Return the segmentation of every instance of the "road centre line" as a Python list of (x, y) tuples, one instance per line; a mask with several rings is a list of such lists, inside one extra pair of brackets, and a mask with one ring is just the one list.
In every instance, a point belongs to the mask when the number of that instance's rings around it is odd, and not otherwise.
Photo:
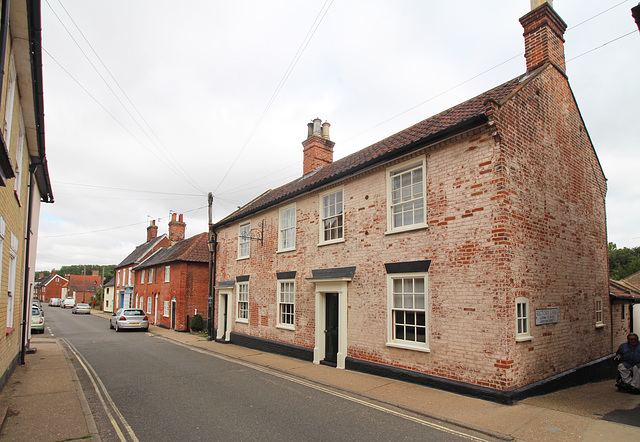
[(126, 438), (109, 409), (109, 405), (112, 408), (133, 441), (134, 442), (139, 442), (139, 441), (134, 432), (111, 398), (106, 388), (97, 374), (90, 364), (86, 360), (68, 340), (61, 338), (62, 341), (67, 345), (70, 350), (76, 357), (78, 361), (85, 371), (91, 382), (109, 419), (109, 420), (121, 441), (126, 442)]
[(157, 338), (166, 340), (200, 353), (216, 357), (223, 360), (240, 365), (274, 376), (297, 383), (322, 392), (389, 414), (438, 430), (470, 440), (486, 442), (487, 440), (451, 429), (404, 413), (399, 412), (347, 394), (332, 390), (319, 384), (292, 376), (271, 368), (262, 366), (249, 362), (215, 352), (192, 346), (170, 338), (156, 335)]

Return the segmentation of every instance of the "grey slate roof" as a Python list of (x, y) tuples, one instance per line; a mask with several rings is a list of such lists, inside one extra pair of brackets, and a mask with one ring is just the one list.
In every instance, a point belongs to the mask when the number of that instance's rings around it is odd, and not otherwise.
[(132, 264), (139, 263), (149, 251), (151, 251), (162, 239), (167, 238), (167, 234), (163, 234), (144, 243), (136, 247), (135, 250), (116, 266), (116, 268), (128, 266)]

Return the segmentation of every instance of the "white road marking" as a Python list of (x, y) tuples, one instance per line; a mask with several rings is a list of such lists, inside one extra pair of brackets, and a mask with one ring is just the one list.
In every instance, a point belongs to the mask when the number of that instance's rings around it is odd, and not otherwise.
[(133, 430), (118, 409), (108, 393), (106, 388), (97, 374), (91, 366), (67, 339), (62, 339), (67, 345), (87, 374), (92, 383), (106, 413), (120, 440), (124, 442), (127, 440), (109, 409), (109, 405), (121, 422), (124, 428), (134, 442), (139, 442)]

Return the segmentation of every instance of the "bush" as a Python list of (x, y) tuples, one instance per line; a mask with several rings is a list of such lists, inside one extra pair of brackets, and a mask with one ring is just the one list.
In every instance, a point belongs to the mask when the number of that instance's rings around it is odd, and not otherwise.
[(199, 314), (195, 314), (197, 315), (194, 315), (190, 322), (190, 327), (192, 331), (199, 332), (203, 330), (204, 326), (204, 322), (202, 316)]

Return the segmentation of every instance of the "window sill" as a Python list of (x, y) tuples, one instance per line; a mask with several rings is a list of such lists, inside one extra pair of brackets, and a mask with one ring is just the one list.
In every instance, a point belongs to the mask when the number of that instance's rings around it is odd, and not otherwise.
[(533, 340), (533, 337), (531, 336), (519, 336), (515, 338), (516, 342), (528, 342)]
[(236, 322), (239, 323), (247, 324), (249, 323), (248, 319), (238, 319), (240, 318), (236, 319)]
[(7, 336), (13, 332), (14, 330), (15, 332), (15, 327), (6, 327), (6, 336)]
[(339, 239), (328, 241), (322, 242), (318, 244), (318, 247), (334, 244), (344, 243), (345, 241), (344, 237)]
[(290, 248), (282, 249), (276, 251), (277, 254), (289, 252), (295, 251), (297, 249), (294, 247)]
[(389, 235), (420, 230), (428, 230), (429, 226), (425, 223), (420, 223), (422, 224), (418, 224), (406, 227), (398, 228), (386, 231), (384, 234)]
[(275, 327), (278, 329), (281, 329), (286, 330), (295, 331), (295, 326), (293, 325), (283, 324), (279, 324)]
[(605, 324), (603, 323), (596, 323), (595, 326), (596, 329), (604, 328), (605, 326)]
[(250, 258), (250, 256), (246, 256), (244, 257), (239, 257), (238, 256), (237, 261), (246, 260)]
[(403, 349), (423, 352), (428, 353), (430, 353), (430, 349), (425, 345), (426, 346), (417, 345), (413, 345), (408, 343), (388, 342), (387, 341), (386, 346), (391, 347)]

